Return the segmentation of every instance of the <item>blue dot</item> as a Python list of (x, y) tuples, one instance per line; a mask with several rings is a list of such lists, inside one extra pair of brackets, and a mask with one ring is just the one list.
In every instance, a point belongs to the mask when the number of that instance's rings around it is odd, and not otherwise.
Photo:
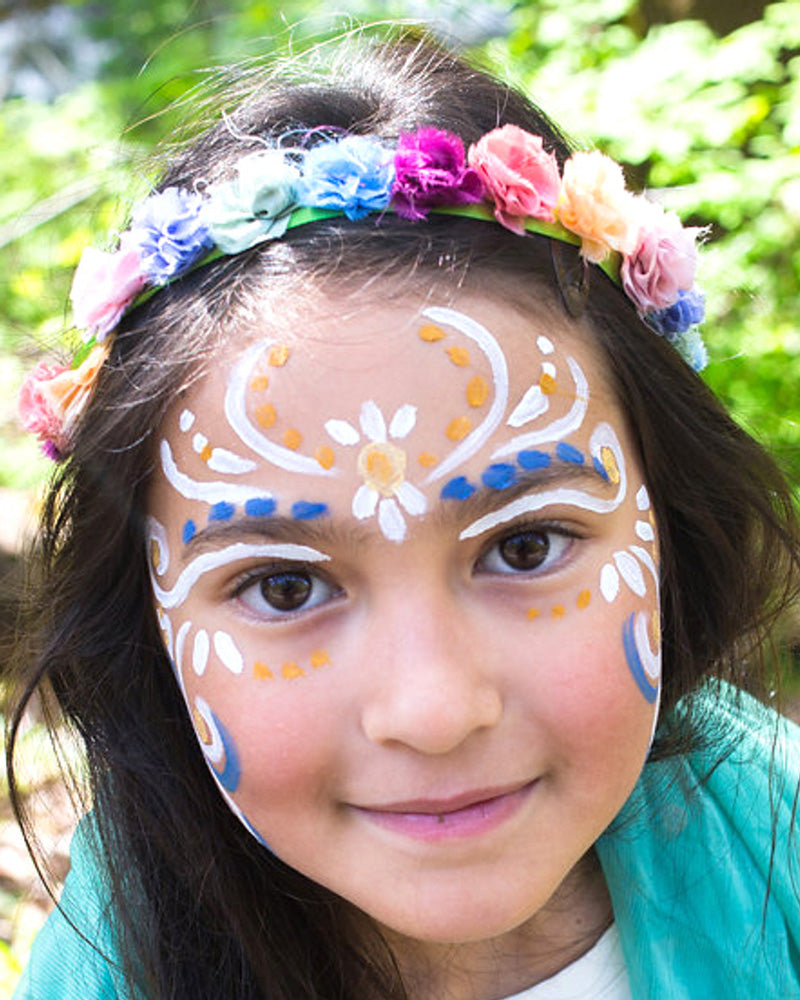
[(325, 516), (329, 513), (328, 505), (324, 503), (316, 503), (304, 501), (298, 501), (293, 504), (291, 508), (292, 515), (295, 519), (304, 520), (309, 520)]
[(247, 516), (258, 517), (268, 517), (272, 515), (276, 508), (276, 503), (274, 499), (270, 497), (253, 498), (246, 501), (244, 509)]
[(481, 477), (483, 484), (489, 488), (499, 490), (507, 489), (517, 481), (516, 470), (513, 465), (505, 463), (497, 463), (489, 466), (483, 473)]
[(520, 452), (517, 456), (517, 462), (523, 469), (532, 470), (547, 468), (550, 464), (550, 455), (545, 452), (534, 450), (526, 450)]
[(585, 462), (583, 453), (578, 449), (568, 443), (562, 442), (556, 446), (556, 454), (558, 458), (565, 462), (581, 465)]
[(191, 541), (195, 534), (197, 529), (194, 521), (190, 519), (184, 523), (182, 530), (182, 539), (184, 544), (187, 544)]
[(441, 499), (447, 499), (464, 500), (471, 496), (477, 489), (463, 476), (459, 476), (449, 481), (443, 488), (441, 492)]
[(235, 512), (235, 505), (222, 501), (212, 505), (209, 511), (209, 521), (226, 521), (231, 519)]
[(602, 478), (606, 481), (610, 481), (608, 473), (605, 467), (598, 457), (594, 457), (593, 461), (593, 465), (595, 469)]

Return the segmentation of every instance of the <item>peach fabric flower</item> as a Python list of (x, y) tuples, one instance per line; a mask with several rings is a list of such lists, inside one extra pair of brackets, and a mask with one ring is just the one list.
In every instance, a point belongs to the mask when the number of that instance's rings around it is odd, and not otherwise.
[(19, 413), (23, 428), (34, 434), (46, 445), (51, 444), (58, 454), (52, 455), (52, 449), (47, 449), (50, 456), (60, 458), (69, 451), (70, 439), (75, 426), (89, 400), (98, 374), (109, 353), (110, 345), (104, 344), (93, 348), (81, 365), (74, 369), (40, 362), (24, 381), (19, 394)]
[(87, 332), (87, 340), (94, 336), (100, 343), (114, 329), (125, 310), (141, 290), (145, 283), (139, 250), (129, 248), (110, 253), (87, 247), (84, 251), (74, 276), (70, 294), (75, 325)]
[(601, 262), (611, 249), (627, 255), (635, 249), (639, 235), (640, 221), (640, 210), (635, 196), (626, 190), (622, 169), (617, 163), (598, 151), (575, 153), (565, 165), (561, 193), (557, 207), (558, 217), (563, 226), (582, 238), (581, 254), (593, 263)]
[(471, 146), (468, 153), (468, 163), (479, 175), (494, 205), (494, 214), (498, 221), (507, 228), (519, 234), (524, 234), (524, 217), (532, 217), (546, 221), (554, 221), (554, 210), (558, 200), (561, 181), (557, 162), (554, 155), (544, 150), (542, 138), (513, 125), (505, 125), (488, 133)]
[(621, 272), (623, 288), (641, 315), (659, 311), (673, 305), (678, 299), (680, 291), (689, 291), (694, 286), (697, 264), (696, 238), (701, 229), (697, 227), (683, 227), (676, 213), (666, 211), (657, 203), (645, 202), (638, 242), (633, 252), (622, 261)]

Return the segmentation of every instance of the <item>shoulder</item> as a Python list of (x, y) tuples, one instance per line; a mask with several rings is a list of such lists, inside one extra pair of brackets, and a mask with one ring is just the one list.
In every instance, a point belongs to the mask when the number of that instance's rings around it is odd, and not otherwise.
[(27, 966), (14, 994), (14, 1000), (89, 1000), (119, 1000), (127, 994), (121, 989), (122, 979), (118, 965), (109, 896), (95, 841), (91, 817), (82, 819), (70, 845), (70, 868), (58, 906), (50, 916), (34, 942)]

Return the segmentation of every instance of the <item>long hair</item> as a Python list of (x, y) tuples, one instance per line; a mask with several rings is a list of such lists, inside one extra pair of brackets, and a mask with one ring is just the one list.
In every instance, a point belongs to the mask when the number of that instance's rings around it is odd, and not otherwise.
[[(333, 219), (293, 229), (282, 239), (206, 265), (160, 291), (123, 320), (66, 464), (55, 473), (44, 505), (26, 618), (15, 662), (8, 753), (11, 795), (23, 823), (13, 749), (23, 714), (35, 692), (77, 732), (85, 745), (93, 820), (128, 979), (148, 1000), (267, 998), (274, 1000), (397, 998), (406, 996), (388, 947), (355, 908), (285, 865), (256, 842), (220, 798), (200, 751), (156, 626), (144, 542), (144, 494), (154, 465), (156, 432), (170, 403), (204, 372), (207, 358), (230, 339), (260, 296), (302, 280), (441, 282), (465, 286), (491, 278), (504, 283), (528, 309), (561, 301), (547, 238), (513, 236), (497, 225), (433, 214), (423, 226), (386, 214), (380, 224)], [(664, 706), (691, 696), (705, 678), (720, 676), (759, 693), (764, 688), (764, 642), (773, 623), (794, 595), (799, 546), (789, 490), (773, 461), (733, 421), (675, 351), (643, 325), (623, 293), (599, 272), (593, 275), (585, 311), (639, 453), (658, 521), (662, 552)], [(392, 139), (423, 124), (451, 130), (469, 144), (500, 124), (513, 123), (541, 136), (562, 164), (572, 150), (557, 128), (523, 95), (418, 36), (407, 36), (341, 47), (325, 71), (247, 73), (216, 99), (226, 113), (171, 156), (158, 187), (192, 185), (231, 176), (238, 158), (290, 133), (311, 136), (322, 126)], [(654, 754), (681, 753), (698, 734), (665, 726)]]

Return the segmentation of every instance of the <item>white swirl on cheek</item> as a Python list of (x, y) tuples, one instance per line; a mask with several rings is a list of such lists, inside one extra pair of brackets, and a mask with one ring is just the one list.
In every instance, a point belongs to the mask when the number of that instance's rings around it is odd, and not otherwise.
[(223, 501), (234, 503), (255, 499), (270, 499), (270, 494), (262, 488), (252, 487), (221, 482), (204, 482), (195, 480), (180, 470), (175, 461), (169, 444), (164, 438), (160, 446), (160, 455), (162, 470), (167, 481), (183, 497), (190, 500), (197, 500), (211, 504)]
[(495, 386), (495, 398), (485, 418), (426, 478), (425, 484), (433, 482), (447, 474), (480, 449), (498, 426), (506, 409), (509, 383), (506, 359), (496, 339), (479, 323), (458, 311), (444, 307), (430, 307), (422, 310), (422, 315), (438, 323), (453, 327), (477, 343), (490, 364)]
[(204, 554), (189, 563), (179, 576), (172, 588), (168, 590), (162, 589), (151, 573), (151, 582), (155, 598), (163, 608), (170, 609), (180, 606), (185, 600), (191, 589), (204, 574), (233, 562), (246, 559), (273, 559), (306, 562), (315, 562), (328, 561), (330, 557), (319, 551), (307, 546), (288, 543), (281, 543), (258, 545), (246, 543), (236, 543), (221, 550)]

